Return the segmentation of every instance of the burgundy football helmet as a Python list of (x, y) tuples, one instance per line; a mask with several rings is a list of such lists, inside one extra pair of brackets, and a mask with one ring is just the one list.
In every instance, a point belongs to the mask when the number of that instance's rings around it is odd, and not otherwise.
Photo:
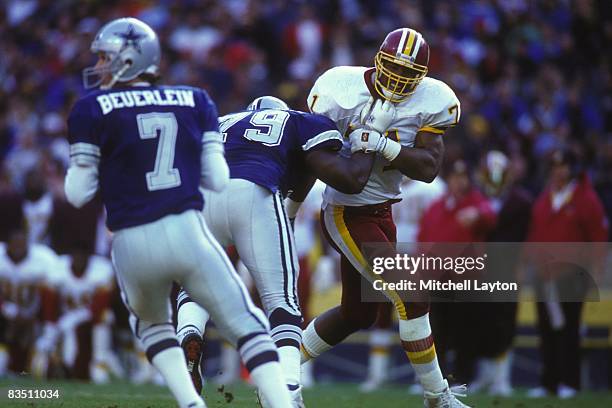
[(375, 89), (381, 97), (392, 102), (400, 102), (413, 93), (418, 85), (428, 72), (429, 52), (429, 46), (419, 31), (408, 28), (402, 28), (392, 31), (387, 35), (375, 57), (376, 76), (375, 81)]

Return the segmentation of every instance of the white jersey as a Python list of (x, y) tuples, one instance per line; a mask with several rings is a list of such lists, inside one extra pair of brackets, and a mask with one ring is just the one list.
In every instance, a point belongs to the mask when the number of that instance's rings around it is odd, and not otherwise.
[(63, 311), (85, 307), (90, 308), (95, 292), (102, 289), (110, 290), (113, 284), (114, 275), (111, 262), (107, 259), (103, 257), (94, 255), (90, 257), (84, 273), (81, 277), (78, 277), (71, 271), (72, 257), (68, 255), (62, 255), (59, 261), (60, 267), (49, 279), (49, 284), (54, 287), (61, 296)]
[(28, 227), (28, 237), (30, 243), (46, 243), (47, 239), (47, 232), (49, 221), (53, 212), (53, 197), (51, 193), (46, 193), (37, 201), (30, 201), (26, 200), (23, 205), (23, 211)]
[[(372, 94), (365, 80), (366, 76), (374, 74), (374, 68), (341, 66), (328, 70), (317, 79), (308, 97), (308, 105), (313, 113), (323, 114), (333, 120), (346, 139), (341, 154), (350, 156), (350, 146), (347, 139), (351, 131), (362, 126), (360, 122), (360, 114)], [(452, 90), (443, 82), (426, 76), (413, 93), (405, 100), (396, 104), (396, 117), (385, 134), (407, 147), (413, 147), (417, 132), (423, 130), (442, 134), (447, 127), (456, 125), (460, 116), (460, 103)], [(387, 160), (378, 154), (369, 179), (363, 191), (357, 194), (344, 194), (328, 186), (324, 194), (324, 204), (355, 206), (374, 204), (400, 198), (400, 186), (404, 176), (397, 170), (390, 168)]]
[(56, 254), (49, 248), (43, 245), (35, 244), (31, 244), (28, 250), (27, 256), (20, 262), (16, 264), (10, 259), (6, 251), (6, 243), (0, 243), (0, 282), (2, 289), (2, 296), (3, 300), (14, 304), (17, 308), (19, 316), (25, 318), (32, 318), (37, 314), (40, 306), (40, 289), (45, 283), (49, 275), (58, 269), (58, 259)]

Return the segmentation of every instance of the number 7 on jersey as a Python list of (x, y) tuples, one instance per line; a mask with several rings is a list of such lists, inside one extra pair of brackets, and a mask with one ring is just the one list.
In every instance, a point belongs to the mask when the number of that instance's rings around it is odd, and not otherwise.
[(181, 185), (181, 180), (179, 170), (173, 167), (174, 161), (176, 140), (178, 131), (178, 125), (174, 113), (170, 112), (151, 112), (153, 113), (140, 114), (136, 116), (140, 139), (153, 139), (157, 138), (159, 133), (159, 140), (154, 168), (152, 171), (146, 173), (147, 186), (149, 191), (153, 191), (173, 188)]

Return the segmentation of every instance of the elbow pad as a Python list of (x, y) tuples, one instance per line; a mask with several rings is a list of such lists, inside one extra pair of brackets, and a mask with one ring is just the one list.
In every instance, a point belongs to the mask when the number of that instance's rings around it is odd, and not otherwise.
[(202, 147), (201, 166), (202, 170), (201, 177), (201, 185), (206, 189), (218, 192), (222, 191), (229, 182), (229, 169), (226, 161), (224, 157), (224, 151), (221, 136), (218, 132), (205, 132), (202, 139)]
[(86, 166), (74, 165), (69, 167), (65, 178), (64, 189), (68, 202), (77, 208), (80, 208), (92, 199), (98, 189), (98, 169), (94, 166)]

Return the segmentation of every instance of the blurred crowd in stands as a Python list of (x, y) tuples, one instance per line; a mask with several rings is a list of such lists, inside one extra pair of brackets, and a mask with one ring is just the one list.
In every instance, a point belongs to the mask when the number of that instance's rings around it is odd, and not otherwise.
[[(0, 7), (0, 241), (6, 241), (19, 225), (28, 225), (29, 241), (50, 245), (58, 254), (82, 251), (108, 255), (108, 241), (100, 202), (92, 202), (79, 212), (64, 202), (63, 179), (69, 160), (65, 118), (75, 100), (83, 94), (81, 69), (96, 63), (88, 48), (97, 30), (110, 19), (131, 15), (148, 23), (159, 33), (162, 43), (162, 82), (170, 84), (186, 84), (205, 88), (217, 104), (220, 115), (243, 109), (254, 97), (269, 94), (285, 99), (293, 109), (306, 110), (306, 96), (316, 77), (330, 67), (341, 65), (373, 66), (373, 58), (386, 33), (404, 25), (422, 31), (432, 50), (429, 75), (448, 83), (462, 102), (462, 123), (445, 136), (447, 168), (463, 174), (488, 166), (488, 153), (493, 150), (504, 152), (504, 165), (511, 170), (512, 180), (534, 199), (544, 189), (553, 152), (563, 148), (571, 153), (572, 161), (589, 177), (609, 219), (612, 213), (612, 9), (606, 0), (468, 0), (464, 1), (352, 0), (236, 0), (218, 1), (196, 0), (125, 1), (109, 0), (5, 0)], [(487, 182), (477, 184), (490, 199), (500, 192), (487, 192)]]
[(287, 100), (292, 108), (304, 110), (307, 92), (317, 75), (335, 65), (373, 65), (373, 57), (387, 31), (406, 25), (422, 31), (431, 46), (430, 76), (444, 80), (454, 89), (463, 105), (462, 125), (447, 137), (448, 156), (462, 156), (475, 165), (489, 148), (506, 150), (526, 187), (536, 194), (542, 187), (545, 159), (553, 148), (564, 144), (576, 150), (586, 164), (609, 215), (612, 210), (612, 17), (606, 0), (483, 0), (461, 1), (338, 0), (287, 1), (275, 0), (84, 1), (7, 0), (0, 9), (0, 156), (3, 188), (23, 189), (26, 172), (34, 167), (43, 167), (48, 188), (59, 195), (63, 168), (67, 161), (65, 116), (76, 98), (82, 94), (81, 70), (96, 59), (88, 50), (93, 35), (103, 23), (119, 16), (132, 15), (150, 24), (160, 35), (163, 47), (162, 70), (165, 83), (187, 83), (207, 89), (217, 104), (221, 115), (241, 109), (256, 96), (272, 94)]

